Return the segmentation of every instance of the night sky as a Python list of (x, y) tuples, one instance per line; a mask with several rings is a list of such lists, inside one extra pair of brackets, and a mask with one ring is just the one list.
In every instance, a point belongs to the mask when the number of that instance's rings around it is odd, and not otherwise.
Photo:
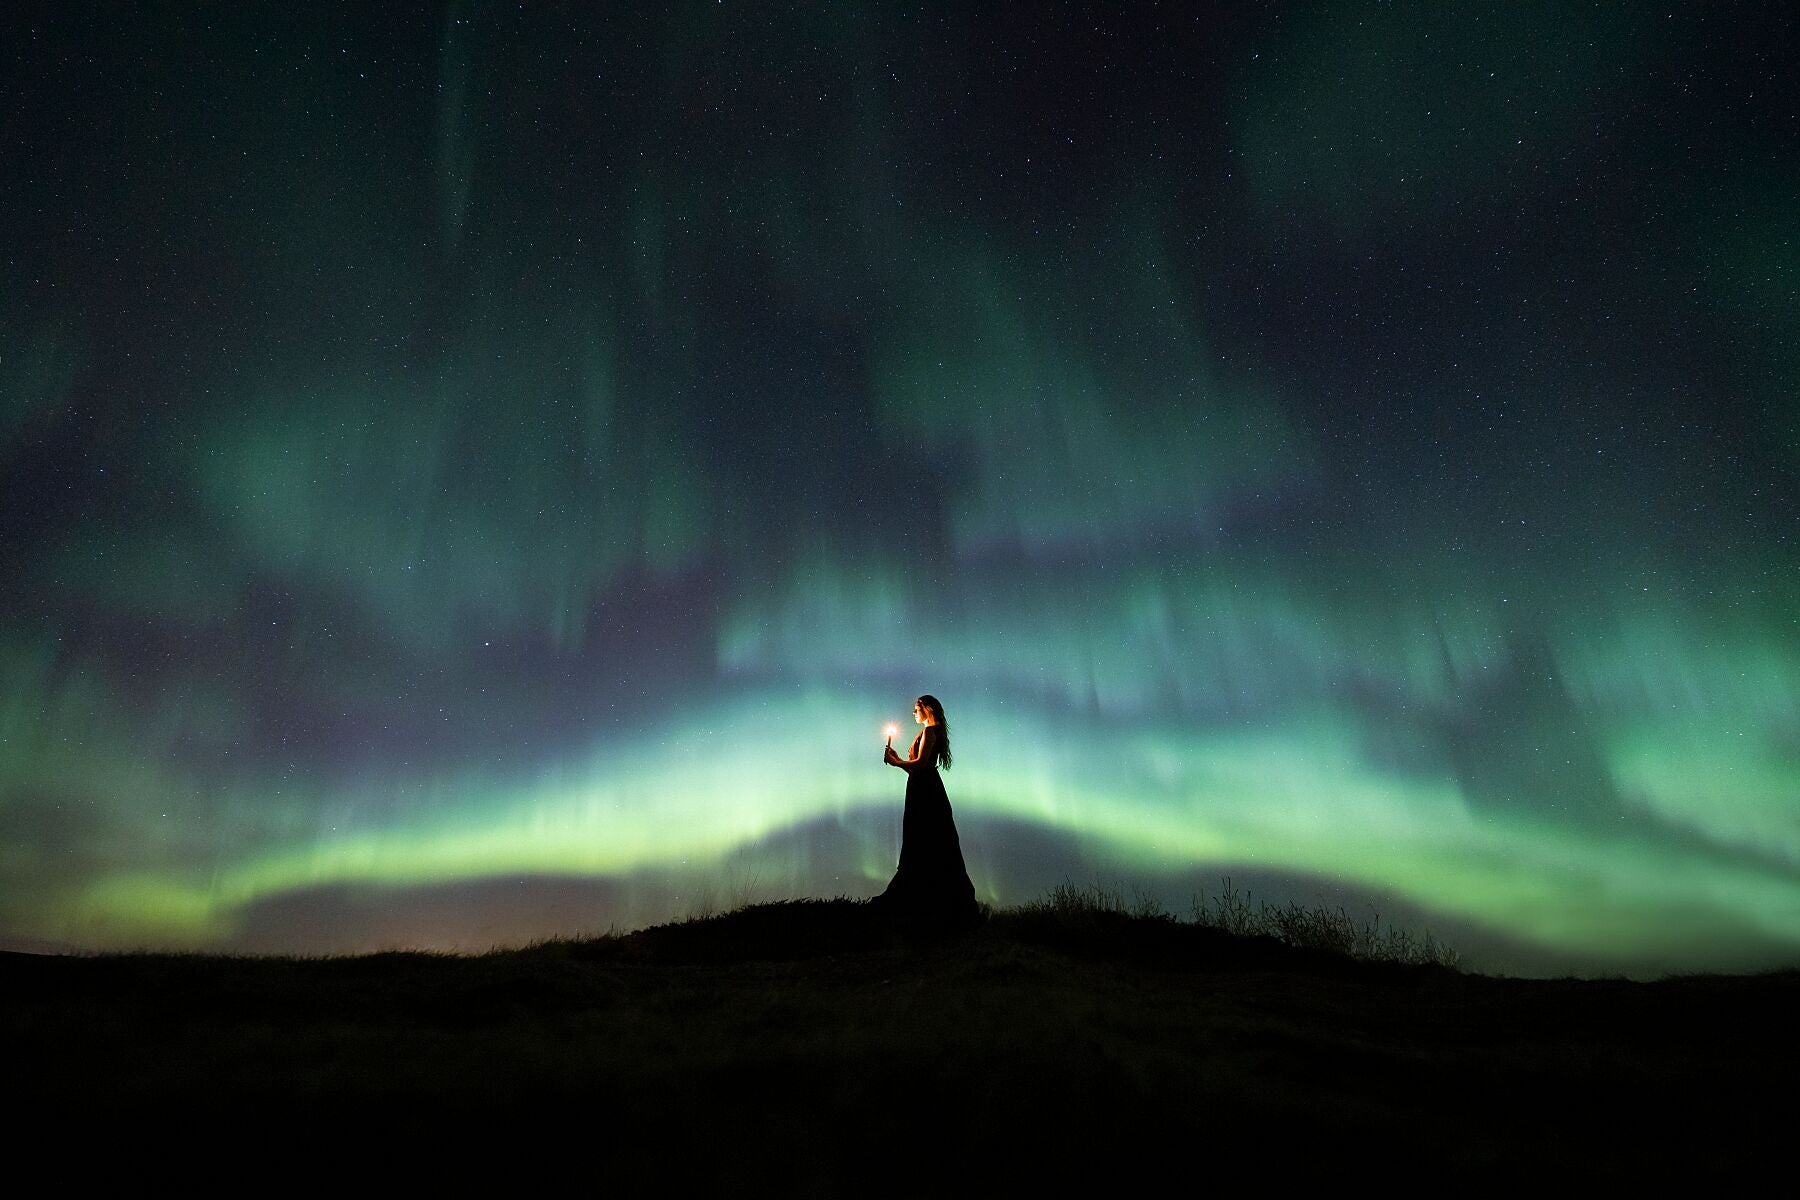
[(979, 897), (1000, 906), (1094, 879), (1186, 909), (1227, 875), (1260, 900), (1321, 902), (1447, 936), (1472, 966), (1528, 972), (1726, 970), (1800, 964), (1800, 130), (1792, 84), (1800, 27), (1791, 5), (1506, 3), (1065, 6), (872, 4), (6, 6), (0, 41), (0, 946), (330, 951), (516, 944), (785, 896), (873, 895), (894, 871), (905, 775), (881, 764), (882, 732), (927, 691), (944, 701), (956, 762), (945, 778)]

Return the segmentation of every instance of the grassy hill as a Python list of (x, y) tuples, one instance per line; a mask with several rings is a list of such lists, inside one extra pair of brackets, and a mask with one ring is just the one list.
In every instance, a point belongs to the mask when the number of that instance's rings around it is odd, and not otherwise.
[(1460, 974), (1419, 941), (1361, 938), (1313, 913), (1313, 941), (1360, 950), (1363, 958), (1309, 946), (1303, 913), (1255, 932), (1181, 920), (1068, 889), (955, 936), (893, 929), (850, 900), (773, 903), (635, 933), (465, 958), (404, 953), (314, 960), (155, 955), (66, 958), (0, 955), (0, 1032), (13, 1095), (32, 1098), (16, 1145), (133, 1147), (141, 1155), (188, 1143), (194, 1159), (225, 1171), (242, 1158), (266, 1181), (269, 1161), (347, 1152), (426, 1158), (436, 1166), (516, 1154), (517, 1172), (576, 1166), (581, 1177), (633, 1186), (685, 1182), (790, 1194), (1123, 1183), (1177, 1177), (1188, 1185), (1358, 1176), (1436, 1186), (1475, 1180), (1742, 1173), (1787, 1151), (1800, 973), (1636, 982), (1507, 980)]

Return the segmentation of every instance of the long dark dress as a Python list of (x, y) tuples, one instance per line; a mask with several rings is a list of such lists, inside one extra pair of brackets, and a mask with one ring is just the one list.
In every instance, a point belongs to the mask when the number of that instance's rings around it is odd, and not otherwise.
[(953, 923), (972, 919), (978, 913), (973, 886), (966, 869), (946, 790), (937, 766), (930, 726), (914, 740), (911, 755), (918, 756), (923, 741), (928, 755), (908, 770), (902, 828), (902, 845), (897, 871), (886, 890), (871, 903), (893, 915), (933, 922)]

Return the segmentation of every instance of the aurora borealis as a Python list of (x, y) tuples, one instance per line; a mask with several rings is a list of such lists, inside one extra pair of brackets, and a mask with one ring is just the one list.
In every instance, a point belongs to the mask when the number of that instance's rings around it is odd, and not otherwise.
[(1783, 5), (1388, 4), (995, 8), (954, 4), (456, 5), (17, 7), (0, 16), (0, 545), (0, 937), (6, 945), (326, 951), (487, 945), (651, 922), (753, 898), (877, 893), (894, 868), (904, 776), (882, 765), (880, 728), (927, 691), (944, 699), (957, 761), (945, 778), (981, 899), (1020, 904), (1067, 876), (1145, 889), (1178, 910), (1229, 874), (1270, 898), (1321, 899), (1440, 930), (1478, 967), (1526, 971), (1738, 970), (1800, 963), (1800, 122), (1790, 93), (1797, 18)]

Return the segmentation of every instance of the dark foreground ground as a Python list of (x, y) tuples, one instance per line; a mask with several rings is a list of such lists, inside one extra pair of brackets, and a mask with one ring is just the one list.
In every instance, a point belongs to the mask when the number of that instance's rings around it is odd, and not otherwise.
[(927, 938), (876, 926), (860, 904), (822, 901), (765, 906), (632, 935), (467, 958), (398, 954), (338, 960), (0, 956), (0, 1040), (10, 1096), (27, 1102), (9, 1125), (11, 1160), (207, 1189), (264, 1192), (316, 1172), (354, 1189), (447, 1176), (475, 1188), (495, 1170), (509, 1194), (560, 1176), (591, 1192), (706, 1183), (733, 1194), (991, 1193), (997, 1187), (1206, 1189), (1354, 1178), (1422, 1189), (1612, 1177), (1652, 1180), (1784, 1170), (1792, 1147), (1800, 973), (1651, 983), (1499, 980), (1426, 967), (1361, 962), (1180, 923), (1108, 913), (1005, 913), (961, 937)]

